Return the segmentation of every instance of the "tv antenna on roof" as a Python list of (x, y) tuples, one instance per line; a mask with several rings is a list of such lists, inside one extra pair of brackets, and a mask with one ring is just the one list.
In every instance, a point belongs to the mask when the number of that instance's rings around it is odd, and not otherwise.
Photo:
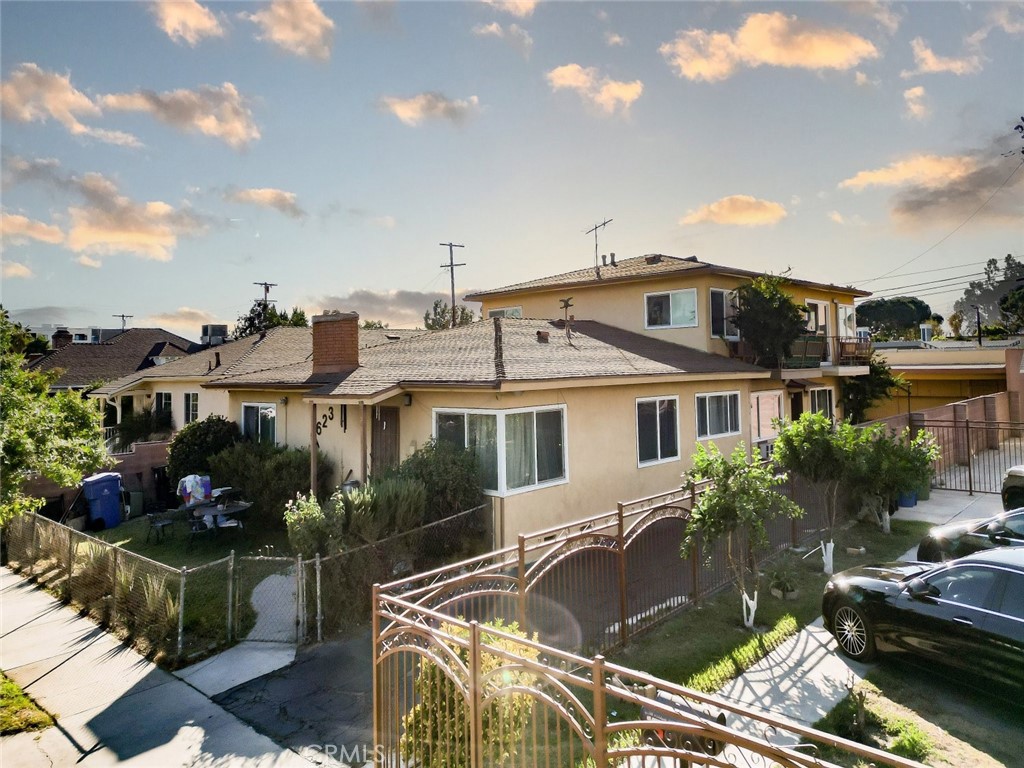
[(595, 246), (595, 271), (599, 270), (598, 261), (598, 230), (603, 228), (613, 220), (607, 219), (601, 223), (596, 225), (584, 234), (594, 234)]
[(121, 330), (125, 332), (126, 326), (126, 320), (134, 317), (133, 315), (119, 314), (113, 314), (112, 317), (116, 317), (121, 318), (122, 324)]

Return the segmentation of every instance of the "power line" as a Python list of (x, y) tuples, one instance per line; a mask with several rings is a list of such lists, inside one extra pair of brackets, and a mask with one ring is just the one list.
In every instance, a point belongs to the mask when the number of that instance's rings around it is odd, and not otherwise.
[(930, 281), (922, 282), (910, 285), (880, 289), (873, 294), (877, 296), (896, 293), (943, 284), (954, 283), (973, 278), (982, 277), (986, 274), (982, 272)]
[(1024, 161), (1021, 161), (1010, 173), (1006, 178), (979, 207), (954, 229), (935, 243), (916, 256), (909, 260), (878, 277), (865, 281), (860, 284), (876, 281), (888, 276), (919, 259), (937, 247), (948, 239), (974, 218), (994, 197), (997, 193), (1003, 189), (1017, 171), (1024, 165)]
[(885, 278), (877, 278), (853, 281), (852, 285), (862, 285), (869, 282), (874, 282), (883, 279), (892, 279), (922, 274), (926, 274), (943, 271), (948, 271), (954, 269), (959, 269), (965, 267), (986, 265), (987, 261), (974, 262), (965, 264), (959, 264), (950, 266), (897, 274), (889, 276)]

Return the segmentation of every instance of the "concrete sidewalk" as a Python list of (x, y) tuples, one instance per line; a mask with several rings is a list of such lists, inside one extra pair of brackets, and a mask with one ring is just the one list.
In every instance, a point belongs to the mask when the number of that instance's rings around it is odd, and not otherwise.
[(307, 768), (312, 764), (257, 732), (186, 683), (152, 664), (87, 619), (83, 618), (5, 567), (0, 569), (0, 667), (57, 720), (57, 725), (41, 732), (20, 734), (0, 739), (0, 762), (5, 768), (65, 765), (203, 766)]
[[(785, 719), (806, 726), (812, 725), (826, 714), (848, 694), (847, 683), (860, 681), (873, 665), (852, 661), (838, 652), (834, 638), (825, 630), (820, 619), (806, 627), (756, 665), (719, 691), (718, 695), (727, 700), (777, 717), (785, 712)], [(1000, 496), (990, 494), (971, 496), (961, 492), (947, 491), (932, 491), (930, 500), (918, 502), (916, 507), (899, 510), (895, 519), (917, 520), (941, 524), (955, 520), (988, 517), (1001, 511)], [(916, 556), (916, 546), (903, 555), (903, 560), (913, 560)], [(778, 740), (782, 744), (786, 739), (780, 733)]]

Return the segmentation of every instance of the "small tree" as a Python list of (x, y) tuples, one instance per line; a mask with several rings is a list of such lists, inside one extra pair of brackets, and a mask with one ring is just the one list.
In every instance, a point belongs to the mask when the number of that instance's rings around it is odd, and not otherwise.
[(744, 340), (749, 343), (754, 353), (754, 364), (770, 368), (777, 368), (790, 353), (792, 345), (806, 330), (806, 308), (796, 303), (782, 288), (785, 281), (782, 276), (762, 275), (736, 290), (737, 307), (734, 322)]
[(707, 448), (699, 443), (693, 458), (693, 466), (683, 477), (690, 483), (711, 481), (711, 485), (702, 491), (690, 514), (690, 522), (681, 546), (681, 555), (685, 558), (692, 555), (699, 536), (704, 556), (709, 557), (718, 539), (725, 539), (727, 564), (741, 595), (744, 626), (753, 628), (758, 597), (759, 575), (754, 551), (768, 543), (766, 521), (779, 516), (794, 518), (803, 514), (803, 509), (774, 489), (786, 480), (785, 475), (775, 475), (767, 465), (748, 463), (745, 447), (741, 442), (727, 458), (713, 443)]
[(872, 355), (869, 361), (869, 374), (861, 376), (842, 378), (840, 385), (840, 398), (846, 418), (852, 423), (859, 423), (865, 420), (867, 410), (880, 400), (891, 398), (893, 389), (907, 389), (907, 384), (902, 375), (893, 373), (889, 365), (877, 353)]
[(308, 327), (309, 323), (304, 310), (294, 306), (290, 314), (287, 310), (279, 311), (269, 302), (262, 299), (256, 299), (247, 314), (239, 316), (233, 333), (234, 339), (239, 339), (265, 331), (271, 328), (283, 326)]
[(372, 320), (366, 319), (361, 324), (361, 328), (369, 330), (376, 329), (389, 329), (389, 324), (379, 320)]
[[(433, 304), (432, 309), (424, 314), (424, 327), (428, 330), (441, 330), (453, 327), (452, 318), (452, 310), (447, 303), (440, 299), (436, 299)], [(476, 318), (474, 312), (464, 305), (456, 305), (455, 310), (455, 326), (470, 325)]]
[(168, 449), (168, 471), (170, 479), (175, 482), (188, 474), (208, 474), (210, 470), (210, 458), (239, 441), (241, 437), (237, 424), (219, 415), (212, 414), (205, 419), (187, 424), (173, 437)]
[(855, 460), (848, 481), (849, 489), (868, 502), (867, 508), (873, 511), (884, 533), (890, 533), (890, 510), (900, 494), (916, 489), (930, 481), (934, 463), (941, 455), (933, 434), (921, 429), (912, 439), (908, 428), (898, 434), (877, 423), (861, 430), (858, 437)]
[(832, 574), (833, 534), (839, 510), (839, 491), (853, 470), (858, 434), (849, 422), (842, 421), (835, 424), (821, 413), (806, 412), (796, 421), (782, 424), (773, 449), (773, 456), (778, 465), (803, 477), (818, 487), (825, 513), (825, 538), (821, 543), (825, 573)]

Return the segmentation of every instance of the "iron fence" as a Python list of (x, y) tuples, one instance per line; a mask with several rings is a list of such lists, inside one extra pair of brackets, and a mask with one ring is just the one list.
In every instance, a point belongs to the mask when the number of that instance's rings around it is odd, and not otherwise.
[(934, 482), (937, 487), (974, 493), (999, 493), (1005, 471), (1008, 467), (1024, 463), (1024, 432), (1019, 422), (974, 422), (966, 420), (913, 420), (913, 428), (917, 431), (926, 430), (934, 436), (942, 454), (934, 465)]

